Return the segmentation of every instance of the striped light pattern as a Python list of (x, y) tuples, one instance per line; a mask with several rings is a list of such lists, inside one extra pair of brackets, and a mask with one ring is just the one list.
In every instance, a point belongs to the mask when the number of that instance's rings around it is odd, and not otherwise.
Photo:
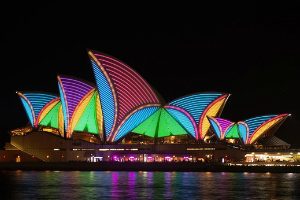
[[(93, 51), (89, 51), (89, 54), (92, 61), (92, 66), (96, 63), (99, 70), (97, 75), (95, 72), (96, 82), (99, 77), (98, 83), (104, 82), (104, 77), (106, 80), (106, 87), (108, 83), (113, 97), (114, 103), (114, 119), (113, 126), (108, 134), (107, 132), (109, 142), (110, 141), (115, 141), (116, 136), (118, 127), (123, 123), (128, 114), (135, 110), (137, 108), (144, 105), (151, 104), (158, 104), (159, 100), (155, 93), (147, 82), (136, 72), (127, 65), (120, 61), (116, 59), (98, 52)], [(111, 96), (108, 97), (101, 94), (102, 86), (99, 84), (97, 84), (100, 94), (100, 98), (109, 98), (111, 101)], [(98, 73), (101, 71), (103, 73)]]
[(166, 109), (170, 115), (176, 119), (176, 121), (184, 127), (187, 132), (195, 138), (199, 137), (198, 136), (198, 131), (196, 123), (192, 116), (186, 111), (184, 109), (174, 106), (165, 106)]
[[(279, 115), (270, 115), (275, 117), (269, 118), (266, 120), (255, 129), (251, 135), (251, 133), (250, 131), (249, 136), (247, 143), (250, 144), (252, 144), (267, 131), (276, 125), (281, 123), (290, 115), (288, 114), (283, 114)], [(259, 118), (263, 118), (266, 116), (262, 116), (260, 117), (256, 117)], [(245, 122), (248, 121), (247, 119)]]
[[(76, 131), (86, 132), (94, 134), (99, 134), (101, 130), (102, 132), (101, 125), (102, 125), (100, 122), (100, 127), (98, 124), (97, 113), (97, 93), (95, 90), (92, 94), (91, 98), (87, 99), (89, 100), (87, 104), (84, 108), (81, 109), (85, 110), (83, 112), (78, 114), (79, 115), (79, 119), (78, 119), (74, 129)], [(101, 123), (102, 120), (100, 120)]]
[(88, 84), (73, 78), (67, 77), (58, 76), (59, 89), (60, 91), (62, 105), (65, 118), (65, 127), (66, 133), (67, 138), (70, 138), (72, 133), (72, 128), (73, 124), (70, 124), (71, 121), (73, 117), (74, 112), (78, 105), (85, 99), (84, 97), (90, 93), (94, 88), (90, 85)]
[(59, 128), (58, 128), (60, 133), (62, 137), (65, 137), (64, 124), (64, 115), (63, 113), (62, 102), (59, 108), (59, 112), (58, 116), (60, 117), (58, 117), (59, 123)]
[(244, 144), (248, 143), (247, 142), (247, 140), (249, 136), (249, 130), (248, 125), (244, 122), (238, 122), (237, 125), (238, 123), (239, 134), (241, 139)]
[[(46, 115), (50, 114), (48, 113), (53, 111), (51, 110), (55, 108), (54, 107), (58, 104), (60, 104), (61, 106), (60, 99), (59, 97), (58, 97), (54, 99), (49, 102), (44, 106), (40, 112), (39, 116), (37, 118), (36, 123), (39, 124), (40, 124), (42, 120), (45, 120), (43, 119), (47, 116)], [(58, 109), (57, 112), (58, 114)]]
[(234, 124), (230, 126), (227, 130), (225, 134), (225, 138), (228, 139), (238, 139), (240, 138), (239, 133), (239, 129), (238, 124)]
[(218, 138), (222, 140), (225, 139), (225, 134), (227, 130), (230, 126), (234, 124), (234, 123), (226, 119), (221, 118), (217, 118), (209, 117), (209, 122), (210, 122), (212, 126), (214, 131), (218, 137)]
[(155, 112), (139, 125), (134, 129), (131, 131), (138, 134), (145, 135), (151, 137), (155, 137), (156, 135), (158, 125), (161, 111), (160, 109)]
[(48, 127), (57, 128), (58, 130), (59, 126), (59, 109), (61, 105), (61, 104), (59, 101), (47, 114), (41, 121), (39, 124), (40, 125), (46, 126)]
[(203, 139), (208, 132), (210, 127), (210, 124), (207, 118), (207, 116), (213, 117), (217, 117), (220, 116), (221, 113), (229, 96), (230, 95), (226, 94), (219, 97), (209, 104), (207, 108), (205, 109), (200, 118), (199, 125), (199, 132), (200, 138), (202, 138)]
[(66, 98), (64, 93), (60, 84), (58, 83), (59, 92), (60, 96), (61, 103), (62, 105), (60, 109), (63, 113), (63, 118), (64, 126), (63, 128), (64, 130), (67, 129), (68, 121), (69, 118), (67, 112), (67, 106), (65, 98), (66, 100)]
[(53, 95), (42, 93), (37, 93), (31, 92), (25, 93), (17, 92), (17, 93), (21, 99), (23, 105), (25, 109), (30, 122), (32, 126), (37, 127), (37, 117), (39, 116), (40, 112), (47, 103), (48, 103), (57, 97)]
[(70, 120), (69, 127), (69, 131), (67, 132), (71, 133), (75, 130), (74, 129), (78, 122), (81, 118), (87, 107), (92, 99), (93, 96), (95, 92), (95, 89), (92, 89), (82, 98), (75, 108), (72, 118)]
[(175, 135), (180, 135), (187, 134), (187, 131), (177, 122), (175, 118), (171, 116), (171, 115), (168, 111), (168, 109), (162, 108), (158, 110), (133, 130), (132, 132), (144, 135), (151, 137), (163, 137)]
[(44, 107), (41, 111), (37, 120), (39, 126), (40, 125), (59, 129), (59, 109), (61, 105), (60, 98), (55, 98), (46, 105)]
[(110, 85), (109, 80), (105, 75), (100, 69), (94, 60), (91, 60), (92, 65), (95, 77), (98, 90), (98, 91), (100, 95), (100, 101), (102, 106), (103, 112), (104, 123), (105, 133), (106, 137), (108, 137), (112, 130), (114, 124), (115, 116), (115, 102), (112, 89), (111, 89)]
[(222, 133), (221, 128), (216, 120), (212, 118), (208, 118), (209, 121), (213, 130), (213, 131), (219, 140), (220, 139), (222, 138)]
[(210, 118), (212, 119), (216, 122), (219, 128), (220, 132), (220, 138), (221, 140), (225, 139), (226, 132), (228, 131), (229, 127), (231, 127), (234, 123), (226, 119), (220, 118), (216, 117), (218, 118)]
[(271, 128), (283, 122), (289, 114), (282, 114), (280, 115), (268, 115), (251, 118), (244, 121), (240, 121), (236, 123), (234, 123), (228, 120), (220, 118), (214, 118), (208, 117), (208, 118), (215, 133), (219, 138), (220, 139), (236, 139), (240, 138), (243, 143), (246, 144), (252, 144), (258, 139), (267, 131)]
[(239, 131), (239, 125), (236, 123), (234, 123), (226, 119), (220, 118), (216, 118), (208, 117), (208, 119), (212, 127), (215, 134), (220, 140), (229, 139), (238, 139), (240, 138)]
[(34, 114), (33, 109), (28, 101), (25, 100), (27, 99), (21, 98), (21, 100), (23, 107), (24, 107), (29, 120), (32, 126), (34, 126)]
[(249, 137), (253, 137), (252, 136), (256, 129), (262, 125), (262, 124), (271, 119), (274, 117), (276, 117), (276, 115), (263, 115), (265, 116), (260, 116), (251, 118), (244, 121), (248, 126), (249, 130)]
[(95, 93), (96, 98), (95, 102), (96, 104), (95, 109), (96, 107), (96, 117), (97, 121), (98, 129), (99, 136), (102, 141), (105, 141), (104, 132), (103, 124), (104, 124), (102, 108), (102, 106), (100, 102), (99, 92), (95, 91), (96, 95)]
[(225, 137), (225, 135), (230, 126), (232, 126), (234, 123), (226, 119), (220, 118), (215, 118), (215, 119), (220, 127), (221, 129), (221, 139), (224, 139)]
[(203, 139), (209, 129), (209, 123), (207, 118), (206, 120), (206, 116), (208, 115), (212, 117), (217, 116), (219, 115), (228, 97), (228, 95), (224, 95), (220, 93), (197, 93), (199, 94), (195, 94), (183, 97), (170, 102), (168, 105), (171, 106), (175, 106), (181, 108), (192, 116), (195, 122), (198, 126), (199, 127), (198, 132), (196, 139)]
[(36, 122), (37, 122), (39, 126), (43, 126), (55, 128), (59, 130), (59, 134), (63, 137), (64, 137), (64, 118), (62, 110), (62, 105), (60, 99), (61, 98), (55, 98), (46, 105), (45, 105), (43, 109), (41, 110)]
[(166, 109), (161, 109), (160, 118), (159, 122), (158, 127), (157, 137), (163, 137), (175, 135), (182, 135), (187, 134), (187, 131), (172, 117)]
[(112, 142), (119, 140), (131, 131), (153, 137), (163, 137), (173, 135), (190, 134), (198, 140), (203, 140), (211, 126), (219, 140), (220, 139), (240, 138), (244, 144), (252, 144), (271, 128), (282, 123), (290, 114), (274, 115), (268, 115), (256, 117), (235, 123), (229, 121), (218, 117), (221, 113), (224, 106), (229, 96), (228, 94), (214, 93), (201, 93), (190, 95), (177, 99), (162, 107), (157, 96), (148, 83), (136, 72), (127, 65), (120, 61), (112, 57), (93, 51), (88, 52), (90, 57), (97, 85), (98, 92), (90, 85), (74, 78), (58, 76), (58, 85), (60, 98), (53, 95), (41, 93), (23, 93), (17, 92), (25, 109), (30, 122), (33, 127), (46, 126), (59, 129), (62, 136), (65, 128), (67, 134), (66, 137), (70, 139), (73, 131), (85, 131), (94, 134), (99, 134), (100, 138)]
[(115, 136), (114, 141), (116, 141), (122, 138), (129, 132), (140, 124), (153, 114), (153, 113), (159, 109), (159, 107), (157, 106), (148, 105), (150, 106), (145, 106), (138, 109), (129, 115), (129, 116), (125, 122), (121, 125), (117, 131), (116, 138)]

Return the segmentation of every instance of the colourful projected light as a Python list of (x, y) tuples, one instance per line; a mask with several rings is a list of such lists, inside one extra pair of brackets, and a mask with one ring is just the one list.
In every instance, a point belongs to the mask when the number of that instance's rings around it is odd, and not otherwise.
[(202, 114), (199, 123), (199, 132), (200, 138), (202, 138), (203, 139), (209, 130), (210, 126), (210, 124), (207, 118), (207, 116), (214, 117), (220, 116), (221, 113), (229, 96), (230, 95), (226, 94), (219, 97), (208, 105), (208, 106)]
[(155, 137), (156, 133), (157, 127), (158, 124), (161, 111), (160, 107), (157, 111), (150, 116), (144, 121), (134, 129), (133, 128), (132, 132), (139, 134), (145, 135), (151, 137)]
[(27, 99), (25, 99), (26, 97), (25, 98), (21, 98), (21, 103), (22, 101), (23, 107), (24, 107), (29, 120), (31, 124), (31, 126), (34, 126), (34, 115), (35, 117), (32, 106), (31, 105)]
[[(287, 114), (282, 114), (271, 118), (265, 121), (258, 127), (257, 127), (251, 135), (249, 134), (248, 142), (246, 143), (251, 144), (252, 144), (267, 131), (276, 125), (280, 124), (281, 123), (289, 116), (291, 115)], [(265, 116), (260, 116), (262, 117), (255, 117), (258, 118), (265, 118)]]
[(220, 140), (229, 139), (242, 139), (243, 143), (244, 141), (244, 144), (247, 139), (248, 132), (248, 128), (246, 124), (243, 122), (234, 123), (228, 120), (221, 118), (216, 118), (208, 117), (208, 119), (212, 127), (214, 132), (216, 135)]
[[(59, 101), (49, 112), (41, 121), (39, 124), (39, 125), (55, 128), (59, 129), (59, 122), (60, 124), (59, 117), (59, 110), (61, 106), (61, 104)], [(62, 132), (61, 134), (63, 134)]]
[[(209, 118), (209, 120), (217, 136), (220, 134), (220, 138), (224, 140), (224, 132), (225, 134), (225, 138), (228, 139), (235, 139), (240, 138), (244, 144), (252, 144), (268, 130), (274, 126), (282, 122), (288, 115), (289, 114), (285, 114), (277, 116), (275, 115), (271, 115), (256, 117), (243, 121), (245, 122), (242, 121), (235, 123), (229, 121), (221, 118)], [(250, 132), (252, 129), (252, 133)]]
[(215, 119), (218, 123), (221, 129), (222, 135), (221, 139), (222, 138), (223, 139), (225, 138), (225, 134), (228, 128), (232, 125), (233, 125), (233, 122), (230, 121), (225, 119), (219, 118), (215, 118)]
[(209, 129), (209, 122), (207, 118), (206, 120), (206, 116), (210, 116), (212, 117), (217, 116), (220, 114), (223, 107), (229, 95), (224, 95), (220, 93), (197, 93), (199, 94), (195, 94), (183, 97), (170, 102), (168, 105), (173, 106), (179, 107), (187, 112), (191, 115), (198, 126), (199, 126), (198, 135), (195, 139), (203, 139)]
[(212, 118), (207, 117), (209, 118), (208, 119), (211, 125), (214, 132), (218, 139), (221, 139), (222, 137), (222, 133), (221, 128), (217, 122)]
[(70, 121), (69, 128), (69, 132), (71, 133), (73, 132), (75, 127), (85, 110), (89, 103), (92, 98), (95, 91), (95, 89), (92, 89), (83, 97), (77, 105), (73, 113), (73, 115)]
[(102, 74), (102, 72), (94, 60), (91, 59), (91, 61), (95, 77), (98, 90), (103, 111), (104, 125), (106, 138), (109, 138), (108, 137), (112, 130), (114, 124), (115, 118), (115, 107), (116, 97), (114, 96), (112, 84), (109, 81), (107, 74), (105, 74), (105, 70)]
[(47, 116), (50, 111), (51, 113), (51, 111), (55, 106), (56, 104), (60, 102), (60, 98), (58, 97), (54, 99), (47, 103), (40, 112), (39, 116), (37, 117), (36, 124), (38, 124), (39, 125), (41, 121), (45, 118), (46, 114)]
[(247, 142), (247, 140), (249, 136), (249, 130), (248, 125), (244, 122), (240, 122), (236, 123), (238, 124), (239, 133), (240, 137), (244, 144), (248, 143)]
[[(114, 113), (114, 118), (113, 125), (109, 133), (106, 133), (109, 141), (115, 141), (116, 131), (120, 125), (124, 123), (126, 116), (137, 108), (149, 104), (158, 104), (160, 103), (157, 96), (150, 86), (138, 73), (133, 70), (128, 66), (122, 62), (114, 58), (95, 51), (88, 51), (89, 55), (91, 59), (94, 70), (98, 88), (102, 104), (103, 105), (104, 98), (107, 98), (108, 103), (110, 103), (110, 110), (111, 108), (111, 101), (114, 100), (114, 111), (109, 111), (110, 114), (108, 116), (104, 116), (104, 120), (109, 119), (111, 124), (112, 113)], [(101, 92), (102, 88), (101, 83), (105, 83), (106, 90), (105, 93), (108, 96), (103, 96)], [(98, 66), (98, 70), (94, 69)]]
[[(70, 77), (66, 77), (58, 76), (59, 87), (64, 114), (65, 118), (65, 124), (66, 134), (67, 138), (70, 138), (73, 130), (74, 124), (72, 123), (73, 117), (78, 105), (83, 101), (85, 100), (88, 94), (90, 94), (93, 89), (93, 87), (88, 84)], [(83, 112), (82, 108), (81, 110), (80, 108), (79, 112)], [(75, 117), (77, 117), (78, 118), (79, 117), (75, 115)]]
[(40, 114), (37, 121), (39, 125), (55, 128), (59, 129), (59, 109), (61, 105), (60, 98), (56, 98), (47, 104), (40, 113)]
[(187, 131), (172, 117), (166, 109), (162, 109), (160, 115), (160, 120), (158, 126), (158, 127), (157, 137), (163, 137), (175, 135), (183, 135), (187, 134)]
[(170, 114), (165, 108), (161, 108), (158, 110), (152, 115), (132, 131), (132, 132), (145, 135), (152, 137), (164, 137), (174, 135), (180, 135), (187, 134), (187, 132)]
[(198, 135), (198, 131), (196, 123), (192, 116), (186, 111), (184, 109), (174, 106), (165, 106), (166, 109), (171, 116), (180, 124), (185, 128), (190, 135), (197, 139)]
[(58, 119), (59, 121), (58, 125), (59, 123), (59, 131), (62, 137), (64, 137), (64, 117), (63, 113), (62, 102), (59, 108), (59, 112), (58, 117), (59, 115)]
[(63, 113), (63, 119), (64, 125), (64, 129), (67, 129), (68, 125), (69, 116), (68, 113), (66, 101), (65, 99), (66, 99), (65, 95), (59, 83), (58, 84), (59, 91), (61, 102), (62, 104), (61, 109)]
[[(244, 144), (252, 144), (268, 130), (278, 124), (283, 122), (289, 114), (284, 114), (282, 115), (271, 115), (256, 117), (244, 121), (240, 121), (236, 123), (231, 122), (227, 120), (220, 118), (208, 118), (214, 131), (219, 138), (222, 139), (226, 138), (227, 139), (236, 139), (240, 138)], [(252, 133), (250, 132), (252, 129)]]
[(240, 138), (244, 144), (253, 144), (269, 130), (274, 127), (281, 124), (290, 114), (274, 115), (268, 115), (256, 117), (235, 123), (229, 121), (221, 118), (217, 118), (221, 113), (229, 95), (218, 93), (200, 93), (186, 96), (172, 101), (163, 108), (157, 96), (148, 83), (136, 72), (127, 65), (120, 61), (114, 58), (95, 51), (88, 51), (90, 58), (97, 85), (97, 90), (89, 84), (73, 78), (67, 77), (58, 77), (58, 85), (60, 98), (53, 95), (41, 93), (23, 93), (17, 92), (25, 109), (28, 119), (33, 127), (44, 126), (59, 129), (61, 136), (66, 130), (66, 137), (71, 138), (73, 131), (78, 131), (99, 134), (101, 140), (106, 140), (110, 142), (114, 142), (121, 139), (130, 132), (146, 135), (152, 137), (163, 137), (173, 135), (191, 134), (197, 140), (203, 140), (211, 126), (219, 140), (228, 139), (235, 139)]
[(97, 112), (97, 107), (96, 109), (97, 103), (97, 94), (95, 90), (92, 94), (92, 96), (89, 100), (88, 104), (86, 105), (84, 110), (77, 122), (75, 127), (74, 129), (75, 131), (79, 131), (86, 132), (94, 134), (99, 134), (99, 131), (101, 131), (100, 126), (101, 128), (101, 123), (99, 128), (99, 125), (98, 127)]
[(274, 117), (276, 117), (276, 115), (264, 115), (266, 116), (262, 116), (254, 117), (243, 121), (248, 125), (249, 129), (249, 137), (252, 137), (253, 134), (256, 129), (264, 123), (269, 120), (273, 118)]
[[(50, 103), (46, 105), (44, 111), (41, 111), (41, 113), (38, 119), (39, 121), (39, 125), (42, 126), (50, 127), (58, 129), (61, 137), (64, 137), (64, 122), (63, 117), (62, 106), (60, 101), (58, 97), (55, 101), (52, 101), (50, 105)], [(46, 113), (45, 116), (44, 115), (43, 117), (44, 113)]]
[(140, 108), (133, 112), (132, 114), (128, 115), (129, 116), (125, 121), (120, 127), (117, 131), (117, 133), (114, 141), (116, 141), (122, 138), (133, 129), (139, 125), (145, 120), (149, 117), (156, 111), (160, 108), (159, 107), (155, 105), (147, 105), (147, 106)]
[(226, 133), (225, 134), (225, 138), (228, 139), (238, 139), (240, 138), (239, 133), (239, 129), (238, 124), (234, 124), (232, 125), (228, 128)]
[(98, 132), (101, 140), (104, 141), (105, 139), (104, 135), (103, 122), (104, 124), (103, 118), (104, 118), (103, 116), (102, 107), (100, 103), (100, 99), (99, 94), (97, 91), (95, 91), (96, 95), (96, 101), (95, 99), (96, 107), (96, 116), (98, 127)]
[(233, 125), (234, 123), (228, 120), (222, 118), (218, 118), (208, 117), (208, 119), (210, 123), (213, 128), (214, 132), (215, 132), (217, 137), (221, 140), (225, 139), (225, 134), (229, 127)]
[(57, 97), (53, 95), (42, 93), (37, 93), (31, 92), (25, 93), (17, 92), (17, 93), (21, 99), (23, 105), (25, 109), (30, 122), (32, 126), (37, 127), (37, 122), (36, 122), (41, 110), (42, 110), (45, 105)]

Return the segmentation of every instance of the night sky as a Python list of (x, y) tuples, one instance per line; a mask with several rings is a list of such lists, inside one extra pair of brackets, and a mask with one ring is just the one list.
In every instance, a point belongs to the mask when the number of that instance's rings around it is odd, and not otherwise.
[(242, 120), (259, 115), (287, 113), (292, 114), (275, 134), (295, 147), (300, 147), (300, 116), (299, 107), (300, 37), (300, 19), (297, 8), (278, 5), (277, 10), (268, 5), (260, 9), (258, 5), (221, 5), (217, 8), (213, 5), (202, 5), (173, 9), (169, 7), (161, 8), (156, 5), (146, 5), (128, 10), (122, 7), (89, 4), (67, 5), (58, 4), (38, 5), (24, 5), (9, 5), (1, 7), (1, 97), (1, 124), (0, 137), (2, 142), (8, 140), (8, 130), (26, 125), (28, 121), (20, 101), (15, 91), (43, 91), (58, 94), (56, 75), (71, 75), (95, 83), (86, 49), (93, 49), (113, 56), (125, 62), (138, 72), (159, 92), (166, 102), (190, 93), (213, 91), (232, 94), (221, 116), (234, 121)]

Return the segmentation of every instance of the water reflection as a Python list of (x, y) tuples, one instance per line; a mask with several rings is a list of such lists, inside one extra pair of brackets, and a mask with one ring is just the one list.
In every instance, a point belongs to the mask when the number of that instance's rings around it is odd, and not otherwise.
[(300, 185), (300, 174), (294, 173), (237, 173), (185, 172), (123, 172), (73, 171), (69, 172), (59, 171), (10, 171), (10, 172), (0, 172), (0, 199), (102, 199), (186, 199), (194, 199), (198, 198), (205, 199), (230, 199), (239, 197), (245, 199), (281, 199), (300, 198), (300, 193), (298, 189)]

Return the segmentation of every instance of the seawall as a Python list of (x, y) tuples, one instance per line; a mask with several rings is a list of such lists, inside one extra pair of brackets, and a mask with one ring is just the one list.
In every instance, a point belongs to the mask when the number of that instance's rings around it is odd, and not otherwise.
[(24, 162), (22, 163), (0, 163), (0, 170), (38, 170), (79, 171), (172, 171), (193, 172), (197, 171), (202, 172), (258, 172), (266, 173), (264, 172), (281, 173), (300, 173), (300, 165), (274, 166), (239, 166), (235, 165), (233, 166), (220, 164), (208, 163), (200, 163), (182, 162), (174, 163), (170, 162), (160, 163), (149, 163), (127, 162), (101, 162), (97, 163), (77, 162), (59, 163), (43, 162), (29, 163)]

